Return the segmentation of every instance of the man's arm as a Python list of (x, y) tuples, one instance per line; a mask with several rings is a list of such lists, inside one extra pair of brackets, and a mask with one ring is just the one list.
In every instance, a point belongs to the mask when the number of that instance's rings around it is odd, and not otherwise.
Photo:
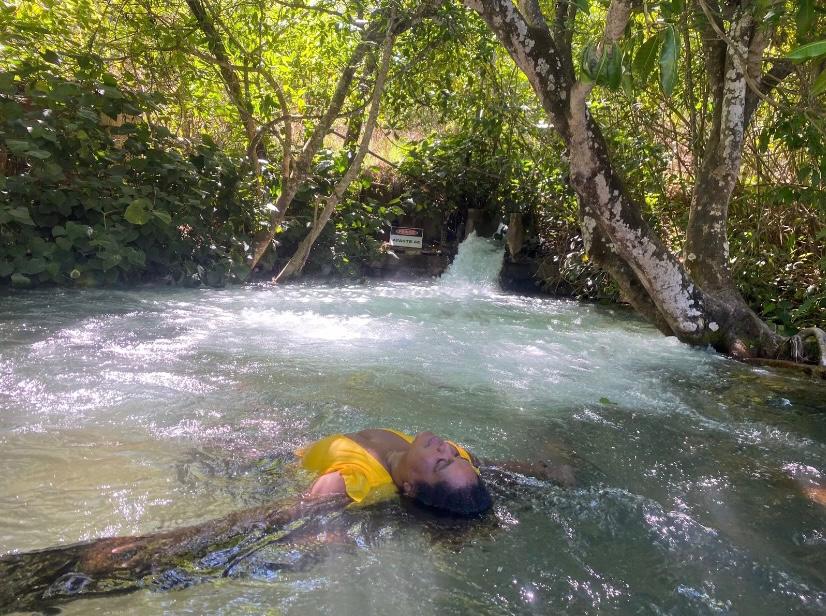
[(484, 461), (484, 465), (499, 469), (553, 482), (563, 487), (570, 488), (576, 486), (576, 477), (574, 467), (568, 464), (560, 464), (548, 461), (529, 462), (514, 460), (507, 460), (505, 461)]
[(346, 494), (346, 485), (339, 471), (328, 473), (319, 477), (313, 484), (308, 494), (311, 497), (323, 497), (337, 495), (342, 495)]
[(575, 469), (572, 463), (575, 458), (569, 449), (557, 443), (549, 443), (544, 447), (547, 459), (535, 461), (509, 460), (493, 460), (480, 458), (469, 452), (473, 464), (478, 468), (489, 467), (509, 472), (513, 472), (539, 479), (550, 481), (567, 488), (575, 487), (577, 483)]

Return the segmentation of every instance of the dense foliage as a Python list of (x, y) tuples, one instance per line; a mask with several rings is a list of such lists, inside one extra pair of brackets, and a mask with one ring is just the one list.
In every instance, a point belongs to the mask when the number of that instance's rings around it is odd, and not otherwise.
[(2, 134), (7, 153), (4, 167), (13, 172), (0, 179), (4, 197), (0, 212), (0, 275), (16, 285), (50, 282), (89, 285), (136, 281), (166, 276), (179, 283), (221, 283), (227, 277), (243, 276), (244, 242), (254, 219), (244, 161), (227, 156), (209, 139), (192, 145), (175, 139), (165, 127), (144, 122), (140, 115), (152, 107), (150, 99), (122, 91), (115, 78), (90, 62), (75, 81), (55, 76), (45, 68), (25, 67), (0, 75), (3, 119)]

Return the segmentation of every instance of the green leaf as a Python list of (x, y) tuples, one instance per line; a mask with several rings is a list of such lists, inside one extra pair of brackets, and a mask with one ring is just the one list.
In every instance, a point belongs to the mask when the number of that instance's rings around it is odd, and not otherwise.
[(22, 140), (6, 139), (6, 145), (11, 152), (15, 154), (24, 154), (35, 147), (32, 143), (28, 141)]
[(105, 85), (100, 88), (103, 93), (107, 98), (114, 99), (123, 99), (124, 97), (123, 93), (116, 87)]
[(786, 58), (791, 60), (802, 61), (809, 59), (816, 58), (826, 54), (826, 40), (820, 40), (822, 41), (813, 42), (799, 47), (787, 54)]
[(99, 121), (99, 117), (97, 113), (88, 109), (80, 109), (77, 113), (77, 115), (91, 122), (98, 123)]
[(137, 265), (142, 267), (145, 266), (146, 257), (144, 252), (138, 249), (128, 249), (125, 254), (128, 262), (133, 265)]
[(588, 15), (590, 14), (590, 0), (575, 0), (575, 2), (577, 9)]
[(817, 77), (812, 85), (811, 92), (814, 96), (817, 96), (825, 92), (826, 92), (826, 70), (823, 70), (818, 77)]
[(623, 91), (629, 98), (634, 96), (634, 84), (632, 76), (630, 72), (626, 70), (622, 72), (621, 80), (621, 84)]
[(12, 219), (17, 222), (29, 226), (35, 226), (35, 224), (31, 217), (29, 210), (26, 206), (19, 206), (9, 210), (7, 212)]
[(162, 221), (166, 224), (170, 224), (172, 220), (171, 215), (167, 212), (159, 210), (153, 212), (154, 216)]
[(620, 86), (622, 75), (622, 60), (623, 56), (621, 48), (615, 42), (607, 52), (607, 56), (605, 66), (605, 82), (608, 87), (613, 90), (617, 90)]
[(659, 35), (654, 35), (644, 42), (640, 47), (637, 52), (633, 62), (633, 71), (641, 83), (645, 83), (653, 72), (654, 64), (660, 44), (661, 40)]
[(798, 4), (798, 8), (796, 16), (796, 22), (798, 29), (797, 36), (800, 38), (806, 35), (810, 29), (815, 19), (815, 5), (814, 0), (799, 0)]
[(678, 58), (679, 38), (677, 32), (673, 25), (668, 25), (664, 32), (664, 38), (659, 60), (660, 68), (660, 82), (664, 93), (668, 96), (672, 94), (677, 81)]
[(79, 224), (72, 221), (67, 221), (65, 225), (66, 234), (69, 239), (74, 242), (80, 239), (87, 239), (92, 236), (92, 229), (87, 225)]
[(601, 70), (601, 58), (597, 51), (597, 45), (592, 42), (585, 45), (582, 52), (580, 65), (583, 73), (592, 81), (596, 81)]
[(138, 198), (131, 202), (125, 211), (124, 216), (128, 222), (138, 225), (142, 225), (149, 221), (151, 214), (151, 202), (144, 198)]
[(56, 245), (63, 250), (67, 251), (71, 250), (73, 245), (71, 241), (64, 237), (56, 237), (55, 240)]
[(29, 286), (31, 283), (31, 279), (24, 275), (19, 273), (14, 273), (11, 277), (11, 283), (15, 286)]
[(18, 271), (23, 274), (33, 275), (38, 274), (44, 271), (46, 267), (46, 261), (41, 258), (31, 258), (16, 267)]
[(38, 159), (43, 160), (47, 159), (51, 157), (51, 153), (45, 150), (41, 150), (32, 150), (27, 153), (27, 155)]

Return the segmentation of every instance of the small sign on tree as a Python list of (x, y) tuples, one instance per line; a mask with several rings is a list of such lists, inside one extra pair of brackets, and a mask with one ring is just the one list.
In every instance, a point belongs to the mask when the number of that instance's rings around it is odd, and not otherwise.
[(394, 247), (422, 249), (423, 244), (423, 228), (399, 227), (391, 227), (390, 240), (390, 245)]

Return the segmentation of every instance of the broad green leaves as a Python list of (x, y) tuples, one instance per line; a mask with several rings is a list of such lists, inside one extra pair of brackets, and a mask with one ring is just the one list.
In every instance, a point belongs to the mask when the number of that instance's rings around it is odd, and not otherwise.
[(131, 202), (124, 212), (125, 219), (131, 223), (137, 225), (143, 225), (151, 219), (152, 213), (152, 204), (148, 199), (142, 198), (138, 198)]
[(679, 35), (673, 24), (667, 24), (664, 29), (649, 37), (640, 45), (635, 54), (632, 65), (635, 81), (639, 84), (644, 84), (649, 81), (654, 72), (655, 61), (658, 67), (659, 81), (663, 93), (667, 96), (671, 96), (676, 86), (678, 79), (679, 56), (680, 50)]
[(814, 96), (818, 96), (826, 91), (826, 70), (823, 70), (815, 80), (811, 88), (811, 92)]
[(620, 46), (616, 44), (602, 49), (594, 43), (590, 43), (584, 48), (581, 60), (581, 68), (587, 77), (598, 84), (606, 86), (613, 90), (619, 88), (622, 79), (623, 63), (623, 54)]
[(667, 97), (671, 95), (677, 82), (678, 57), (679, 43), (679, 37), (674, 26), (670, 24), (666, 26), (663, 35), (663, 42), (660, 51), (659, 61), (660, 73), (660, 84)]
[(811, 28), (815, 20), (815, 0), (799, 0), (796, 16), (796, 24), (798, 28), (798, 37), (799, 39), (806, 36)]
[(633, 65), (634, 75), (640, 83), (645, 83), (649, 78), (653, 71), (655, 62), (657, 58), (661, 40), (659, 34), (655, 34), (649, 38), (639, 47), (634, 58)]
[(31, 215), (28, 208), (24, 206), (19, 206), (13, 207), (4, 210), (0, 210), (0, 223), (7, 222), (16, 222), (28, 226), (34, 226), (35, 224), (31, 217)]
[(798, 61), (803, 61), (820, 57), (826, 55), (826, 40), (823, 40), (815, 42), (809, 43), (796, 48), (786, 56), (788, 59)]
[[(25, 71), (0, 74), (0, 90), (25, 93), (25, 98), (0, 97), (0, 151), (5, 152), (0, 178), (0, 285), (28, 286), (46, 283), (90, 285), (140, 280), (144, 276), (168, 275), (189, 285), (199, 282), (189, 276), (200, 267), (211, 284), (221, 284), (243, 264), (247, 231), (254, 226), (250, 212), (251, 172), (241, 161), (224, 156), (212, 141), (183, 149), (166, 128), (137, 122), (110, 127), (101, 120), (140, 108), (145, 101), (118, 85), (112, 76), (98, 73), (93, 80), (78, 74), (68, 81), (54, 74), (54, 63)], [(220, 206), (220, 219), (214, 219)]]
[(659, 82), (663, 93), (667, 96), (672, 96), (678, 81), (678, 75), (680, 47), (680, 37), (674, 25), (667, 23), (663, 29), (645, 40), (636, 50), (631, 61), (625, 63), (623, 45), (615, 44), (605, 49), (593, 42), (586, 44), (582, 52), (580, 66), (583, 74), (592, 81), (616, 91), (621, 84), (627, 93), (632, 93), (634, 83), (642, 85), (648, 82), (654, 73), (655, 63), (658, 68)]

